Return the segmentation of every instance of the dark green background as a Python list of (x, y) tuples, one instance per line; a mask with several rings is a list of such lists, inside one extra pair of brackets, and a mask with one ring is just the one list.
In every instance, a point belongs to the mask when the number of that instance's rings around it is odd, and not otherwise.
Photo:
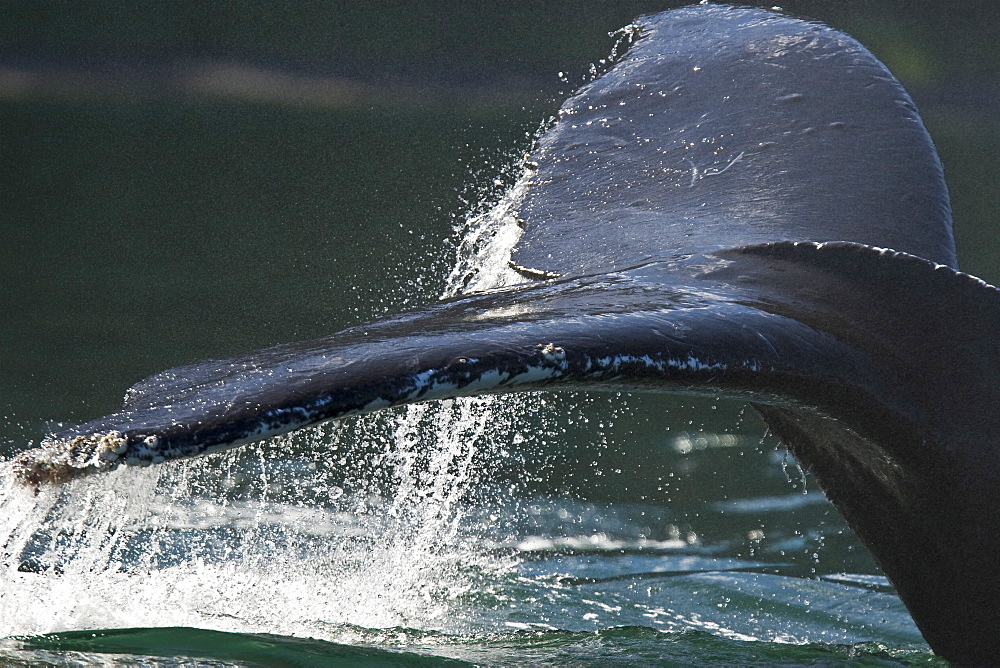
[[(79, 421), (117, 408), (126, 386), (160, 369), (206, 357), (225, 356), (268, 344), (326, 334), (371, 316), (436, 299), (453, 256), (453, 225), (501, 190), (494, 182), (530, 145), (532, 133), (610, 48), (609, 33), (636, 16), (686, 3), (632, 2), (482, 2), (428, 3), (294, 2), (136, 3), (6, 2), (0, 10), (0, 177), (2, 316), (0, 326), (0, 447), (9, 454), (44, 434), (47, 420)], [(951, 187), (962, 268), (993, 282), (1000, 280), (1000, 235), (996, 229), (998, 68), (995, 2), (877, 2), (785, 2), (785, 9), (849, 31), (885, 61), (911, 91), (940, 150)]]

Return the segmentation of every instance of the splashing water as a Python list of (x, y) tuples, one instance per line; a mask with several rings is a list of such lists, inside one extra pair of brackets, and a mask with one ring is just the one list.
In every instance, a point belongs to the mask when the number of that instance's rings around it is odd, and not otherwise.
[[(187, 626), (239, 632), (261, 632), (344, 640), (345, 627), (431, 629), (463, 633), (473, 622), (456, 602), (476, 591), (478, 582), (510, 568), (511, 558), (484, 546), (468, 501), (479, 492), (477, 469), (497, 441), (498, 398), (474, 398), (411, 406), (374, 416), (325, 425), (209, 458), (143, 469), (129, 468), (37, 492), (18, 487), (5, 472), (0, 483), (0, 637), (92, 628)], [(492, 209), (469, 218), (444, 296), (505, 286), (522, 279), (506, 266), (509, 250), (520, 234), (513, 213), (526, 187), (523, 176)]]

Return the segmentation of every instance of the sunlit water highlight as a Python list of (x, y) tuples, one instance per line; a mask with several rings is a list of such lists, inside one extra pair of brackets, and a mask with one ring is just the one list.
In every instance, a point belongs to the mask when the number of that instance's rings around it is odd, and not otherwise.
[[(564, 662), (597, 661), (605, 654), (648, 656), (682, 640), (712, 652), (707, 638), (746, 642), (845, 644), (888, 643), (904, 652), (923, 645), (905, 610), (878, 578), (805, 579), (800, 566), (789, 564), (791, 578), (775, 562), (733, 557), (744, 552), (702, 543), (695, 527), (680, 528), (671, 513), (651, 506), (602, 505), (571, 498), (531, 498), (517, 482), (492, 482), (489, 473), (500, 461), (516, 467), (517, 448), (545, 449), (547, 433), (565, 432), (562, 422), (587, 422), (588, 398), (567, 415), (544, 400), (529, 396), (467, 399), (413, 406), (321, 427), (213, 457), (143, 469), (126, 469), (33, 494), (4, 477), (0, 491), (0, 638), (24, 638), (12, 651), (49, 646), (41, 635), (85, 630), (170, 627), (317, 639), (348, 646), (381, 646), (487, 663), (525, 661), (561, 655)], [(493, 208), (468, 220), (445, 295), (509, 286), (523, 280), (506, 262), (520, 232), (513, 214), (527, 185), (522, 177)], [(745, 435), (684, 432), (669, 440), (678, 456), (721, 448), (752, 448)], [(782, 509), (824, 502), (821, 496), (792, 491), (786, 496), (717, 502), (715, 512), (768, 512), (768, 502)], [(772, 554), (805, 550), (801, 537), (772, 543)], [(95, 650), (63, 634), (57, 646), (111, 653), (117, 640)], [(612, 416), (628, 410), (614, 396)], [(532, 412), (531, 434), (518, 418)]]

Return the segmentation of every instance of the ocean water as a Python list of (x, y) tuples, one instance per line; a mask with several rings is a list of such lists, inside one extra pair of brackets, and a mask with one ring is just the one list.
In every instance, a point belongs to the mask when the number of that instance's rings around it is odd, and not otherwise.
[[(92, 664), (201, 665), (452, 665), (562, 665), (728, 663), (922, 663), (934, 660), (898, 599), (873, 567), (831, 571), (831, 564), (855, 566), (856, 542), (815, 489), (804, 494), (801, 473), (770, 443), (751, 443), (737, 434), (686, 433), (663, 444), (679, 470), (705, 475), (737, 465), (762, 476), (761, 496), (735, 498), (721, 490), (716, 498), (674, 502), (612, 500), (539, 489), (561, 464), (541, 461), (522, 468), (509, 447), (525, 427), (519, 415), (526, 408), (487, 398), (411, 408), (387, 417), (341, 423), (201, 461), (115, 473), (37, 494), (7, 486), (2, 497), (3, 578), (0, 582), (0, 660), (38, 665)], [(565, 413), (618, 415), (625, 397), (599, 398), (542, 408), (541, 424), (555, 430)], [(749, 451), (736, 463), (712, 451), (738, 447)], [(666, 474), (663, 484), (683, 488), (682, 476)], [(367, 454), (354, 449), (359, 438), (370, 445)], [(527, 470), (537, 481), (517, 480)], [(497, 480), (498, 459), (507, 472)]]
[[(116, 473), (33, 494), (0, 475), (0, 665), (48, 665), (889, 665), (938, 664), (864, 546), (748, 407), (732, 402), (661, 395), (538, 393), (422, 405), (336, 423), (200, 460)], [(1, 175), (9, 222), (0, 252), (8, 317), (1, 321), (0, 448), (9, 457), (54, 427), (113, 411), (128, 385), (169, 366), (314, 336), (450, 294), (509, 283), (504, 253), (517, 236), (509, 214), (518, 197), (519, 164), (537, 129), (611, 45), (606, 34), (640, 13), (682, 3), (623, 3), (622, 16), (575, 10), (556, 22), (526, 11), (521, 24), (516, 55), (496, 56), (494, 41), (483, 38), (484, 59), (533, 61), (526, 85), (507, 71), (484, 91), (464, 69), (449, 70), (447, 82), (427, 78), (440, 42), (470, 58), (462, 30), (484, 25), (475, 12), (453, 20), (423, 17), (421, 40), (381, 44), (371, 16), (340, 16), (322, 24), (342, 50), (356, 40), (392, 65), (352, 64), (342, 78), (370, 86), (350, 101), (332, 85), (343, 73), (303, 58), (328, 46), (304, 27), (299, 61), (284, 62), (296, 41), (258, 37), (256, 62), (232, 46), (250, 32), (189, 44), (172, 71), (211, 59), (197, 80), (163, 76), (162, 53), (116, 53), (94, 23), (48, 20), (84, 35), (74, 42), (53, 27), (51, 41), (75, 48), (64, 61), (46, 50), (46, 31), (34, 31), (2, 72), (36, 73), (46, 86), (21, 88), (0, 77), (0, 132), (10, 161)], [(851, 14), (815, 3), (802, 10), (853, 31), (905, 79), (938, 144), (951, 185), (962, 266), (996, 284), (995, 171), (997, 153), (995, 59), (967, 2), (949, 20), (889, 2)], [(151, 22), (145, 43), (178, 43)], [(157, 26), (192, 25), (214, 17), (166, 17)], [(413, 55), (409, 73), (394, 48)]]

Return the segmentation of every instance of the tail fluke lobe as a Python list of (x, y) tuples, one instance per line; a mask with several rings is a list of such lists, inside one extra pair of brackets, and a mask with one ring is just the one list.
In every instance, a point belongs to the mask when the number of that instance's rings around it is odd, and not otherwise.
[[(54, 435), (14, 462), (24, 480), (32, 483), (55, 482), (124, 465), (145, 465), (219, 451), (329, 420), (413, 402), (458, 396), (553, 388), (608, 388), (729, 395), (762, 403), (786, 405), (846, 420), (877, 437), (877, 430), (919, 421), (926, 397), (915, 390), (898, 358), (912, 337), (887, 286), (913, 285), (917, 275), (938, 276), (933, 266), (922, 260), (852, 245), (781, 244), (737, 249), (645, 265), (625, 271), (534, 284), (491, 294), (463, 297), (351, 329), (323, 339), (277, 346), (231, 360), (212, 360), (162, 372), (132, 387), (121, 411)], [(941, 365), (940, 353), (919, 336), (923, 349), (908, 354), (908, 362), (927, 356), (926, 365)], [(994, 291), (949, 269), (952, 283), (991, 295)], [(847, 296), (837, 298), (817, 286), (842, 279)], [(878, 300), (885, 302), (886, 323), (877, 317)]]
[(956, 268), (948, 194), (938, 156), (910, 97), (895, 78), (863, 45), (839, 31), (765, 10), (712, 4), (687, 7), (640, 19), (641, 34), (613, 68), (564, 103), (558, 122), (542, 137), (532, 160), (539, 165), (519, 214), (526, 231), (513, 254), (514, 264), (541, 272), (569, 275), (626, 267), (679, 253), (784, 241), (847, 241), (899, 250)]

